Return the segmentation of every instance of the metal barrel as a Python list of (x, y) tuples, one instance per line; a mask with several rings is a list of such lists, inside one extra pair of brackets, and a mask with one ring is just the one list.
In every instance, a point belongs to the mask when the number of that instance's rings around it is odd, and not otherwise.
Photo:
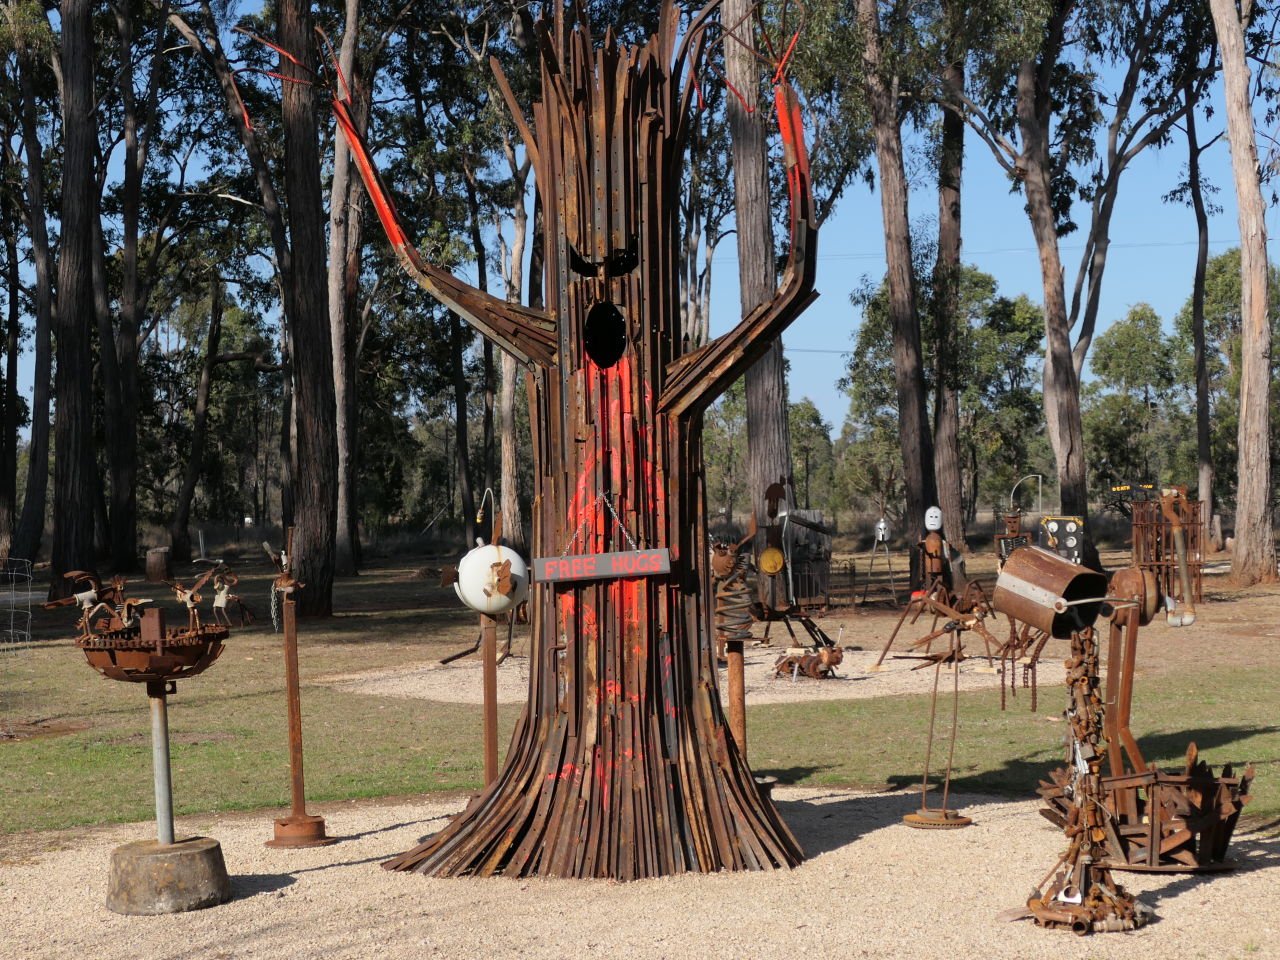
[(1043, 548), (1028, 545), (1015, 549), (1009, 556), (999, 574), (992, 599), (993, 608), (1056, 638), (1068, 638), (1075, 632), (1091, 626), (1098, 616), (1107, 592), (1107, 579), (1104, 574), (1073, 563)]

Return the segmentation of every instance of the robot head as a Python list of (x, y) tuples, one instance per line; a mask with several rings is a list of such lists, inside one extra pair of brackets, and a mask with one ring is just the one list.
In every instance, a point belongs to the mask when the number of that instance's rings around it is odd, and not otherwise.
[(926, 510), (925, 517), (925, 528), (929, 531), (939, 531), (942, 527), (942, 513), (939, 507), (935, 506), (931, 506)]

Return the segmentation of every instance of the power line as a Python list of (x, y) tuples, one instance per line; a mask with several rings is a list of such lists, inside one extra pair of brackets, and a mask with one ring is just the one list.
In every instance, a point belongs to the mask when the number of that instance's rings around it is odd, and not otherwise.
[[(1196, 246), (1199, 241), (1181, 241), (1152, 242), (1142, 241), (1126, 242), (1112, 241), (1108, 245), (1110, 249), (1164, 249)], [(1038, 254), (1038, 247), (1024, 247), (998, 248), (983, 250), (962, 250), (962, 256), (967, 257), (1002, 256), (1014, 254)], [(840, 253), (818, 254), (817, 259), (823, 261), (880, 260), (885, 258), (882, 252), (862, 252), (858, 253)], [(1059, 251), (1065, 253), (1085, 251), (1085, 244), (1059, 245)], [(1215, 240), (1208, 243), (1212, 247), (1227, 247), (1236, 245), (1239, 241), (1227, 240)], [(737, 258), (729, 254), (713, 256), (713, 262), (720, 263), (735, 262)], [(1280, 242), (1280, 237), (1267, 237), (1268, 244)]]

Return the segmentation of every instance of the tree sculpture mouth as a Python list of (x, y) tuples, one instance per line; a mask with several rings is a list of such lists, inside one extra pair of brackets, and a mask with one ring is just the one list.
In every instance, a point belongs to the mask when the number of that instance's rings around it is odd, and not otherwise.
[(600, 368), (608, 368), (616, 364), (626, 350), (627, 343), (625, 318), (617, 306), (607, 300), (595, 304), (588, 310), (583, 329), (584, 345), (587, 356)]

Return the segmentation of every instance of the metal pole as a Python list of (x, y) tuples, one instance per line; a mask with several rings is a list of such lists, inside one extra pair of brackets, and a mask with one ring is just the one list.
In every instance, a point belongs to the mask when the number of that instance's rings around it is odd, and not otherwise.
[(174, 843), (174, 831), (170, 769), (170, 760), (167, 715), (166, 683), (162, 681), (148, 681), (147, 692), (150, 701), (153, 768), (158, 842), (168, 845)]
[(305, 815), (305, 803), (300, 693), (295, 602), (291, 592), (284, 594), (283, 602), (284, 666), (285, 664), (291, 780), (291, 816), (298, 817)]
[(497, 743), (497, 643), (496, 619), (482, 613), (482, 645), (484, 780), (486, 787), (496, 780), (498, 772)]
[(740, 754), (745, 757), (747, 753), (745, 706), (744, 640), (726, 640), (725, 648), (727, 667), (729, 722), (730, 731), (737, 745)]

